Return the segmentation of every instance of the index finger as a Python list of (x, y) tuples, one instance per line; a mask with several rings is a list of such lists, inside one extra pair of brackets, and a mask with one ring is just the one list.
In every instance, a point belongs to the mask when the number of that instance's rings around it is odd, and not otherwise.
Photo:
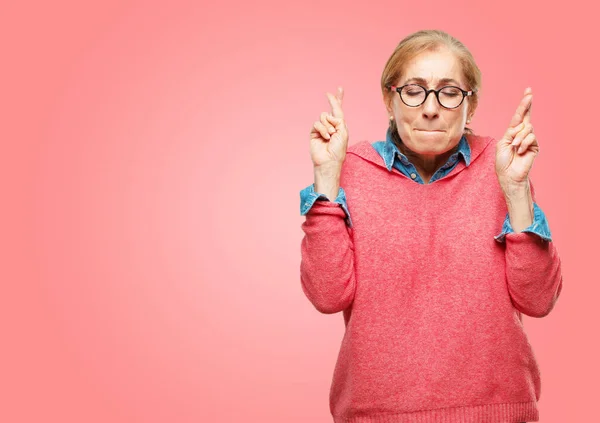
[(511, 120), (510, 125), (512, 128), (518, 125), (526, 119), (530, 118), (525, 116), (529, 114), (531, 103), (532, 96), (531, 91), (529, 88), (525, 90), (524, 96), (521, 101), (516, 111)]
[(333, 116), (339, 118), (343, 118), (344, 114), (342, 109), (343, 89), (342, 87), (338, 87), (337, 93), (335, 96), (329, 93), (327, 95), (331, 108)]

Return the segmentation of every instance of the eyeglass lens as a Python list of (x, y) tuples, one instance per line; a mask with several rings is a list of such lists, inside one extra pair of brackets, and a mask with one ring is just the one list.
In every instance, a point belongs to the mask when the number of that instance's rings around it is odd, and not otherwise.
[[(417, 106), (423, 103), (426, 95), (426, 91), (424, 88), (417, 85), (408, 85), (403, 87), (400, 93), (404, 102), (410, 106)], [(447, 108), (455, 108), (463, 101), (463, 94), (459, 88), (447, 86), (441, 89), (439, 93), (439, 101), (441, 105)], [(435, 95), (435, 92), (430, 94)]]

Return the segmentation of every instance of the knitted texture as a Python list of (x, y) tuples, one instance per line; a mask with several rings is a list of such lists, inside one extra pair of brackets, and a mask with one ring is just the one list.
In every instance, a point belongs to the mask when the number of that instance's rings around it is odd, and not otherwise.
[[(455, 422), (466, 423), (539, 421), (537, 402), (540, 397), (540, 372), (522, 324), (522, 313), (534, 317), (544, 317), (554, 308), (562, 287), (561, 264), (554, 243), (525, 232), (507, 234), (503, 243), (495, 240), (507, 212), (506, 202), (495, 173), (495, 142), (492, 138), (468, 135), (472, 156), (469, 168), (461, 161), (446, 177), (429, 184), (417, 184), (395, 169), (391, 173), (386, 169), (381, 157), (367, 140), (349, 147), (339, 183), (345, 191), (354, 226), (346, 226), (344, 213), (340, 205), (329, 201), (317, 201), (304, 218), (301, 248), (301, 284), (303, 292), (318, 311), (329, 314), (343, 311), (345, 330), (334, 371), (330, 392), (330, 411), (336, 423)], [(534, 202), (535, 192), (530, 182)]]

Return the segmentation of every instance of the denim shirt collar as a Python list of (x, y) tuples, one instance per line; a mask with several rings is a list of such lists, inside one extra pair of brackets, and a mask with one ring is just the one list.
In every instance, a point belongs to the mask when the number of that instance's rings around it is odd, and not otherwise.
[[(400, 152), (400, 151), (394, 143), (391, 134), (391, 130), (389, 127), (387, 130), (385, 143), (383, 147), (382, 155), (386, 168), (391, 171), (396, 154), (399, 159), (404, 165), (408, 165), (410, 163), (406, 156)], [(467, 167), (470, 165), (471, 157), (471, 150), (468, 142), (465, 136), (463, 135), (460, 140), (458, 146), (457, 154), (462, 156)]]

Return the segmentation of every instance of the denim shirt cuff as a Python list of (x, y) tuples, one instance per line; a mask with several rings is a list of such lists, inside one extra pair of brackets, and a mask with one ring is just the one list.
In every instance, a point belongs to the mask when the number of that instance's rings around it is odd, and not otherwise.
[[(529, 232), (537, 235), (544, 240), (549, 242), (552, 241), (549, 226), (545, 215), (539, 206), (534, 201), (533, 205), (534, 211), (534, 216), (533, 223), (528, 227), (522, 230), (522, 232)], [(494, 237), (498, 242), (504, 242), (506, 234), (511, 233), (515, 233), (510, 223), (509, 214), (507, 213), (503, 224), (501, 233)]]
[[(316, 201), (329, 201), (328, 197), (324, 194), (319, 194), (314, 191), (314, 184), (312, 184), (300, 191), (300, 211), (302, 216), (306, 215)], [(338, 193), (334, 203), (340, 204), (346, 216), (346, 224), (351, 227), (352, 225), (348, 208), (345, 192), (342, 187), (339, 187)]]

